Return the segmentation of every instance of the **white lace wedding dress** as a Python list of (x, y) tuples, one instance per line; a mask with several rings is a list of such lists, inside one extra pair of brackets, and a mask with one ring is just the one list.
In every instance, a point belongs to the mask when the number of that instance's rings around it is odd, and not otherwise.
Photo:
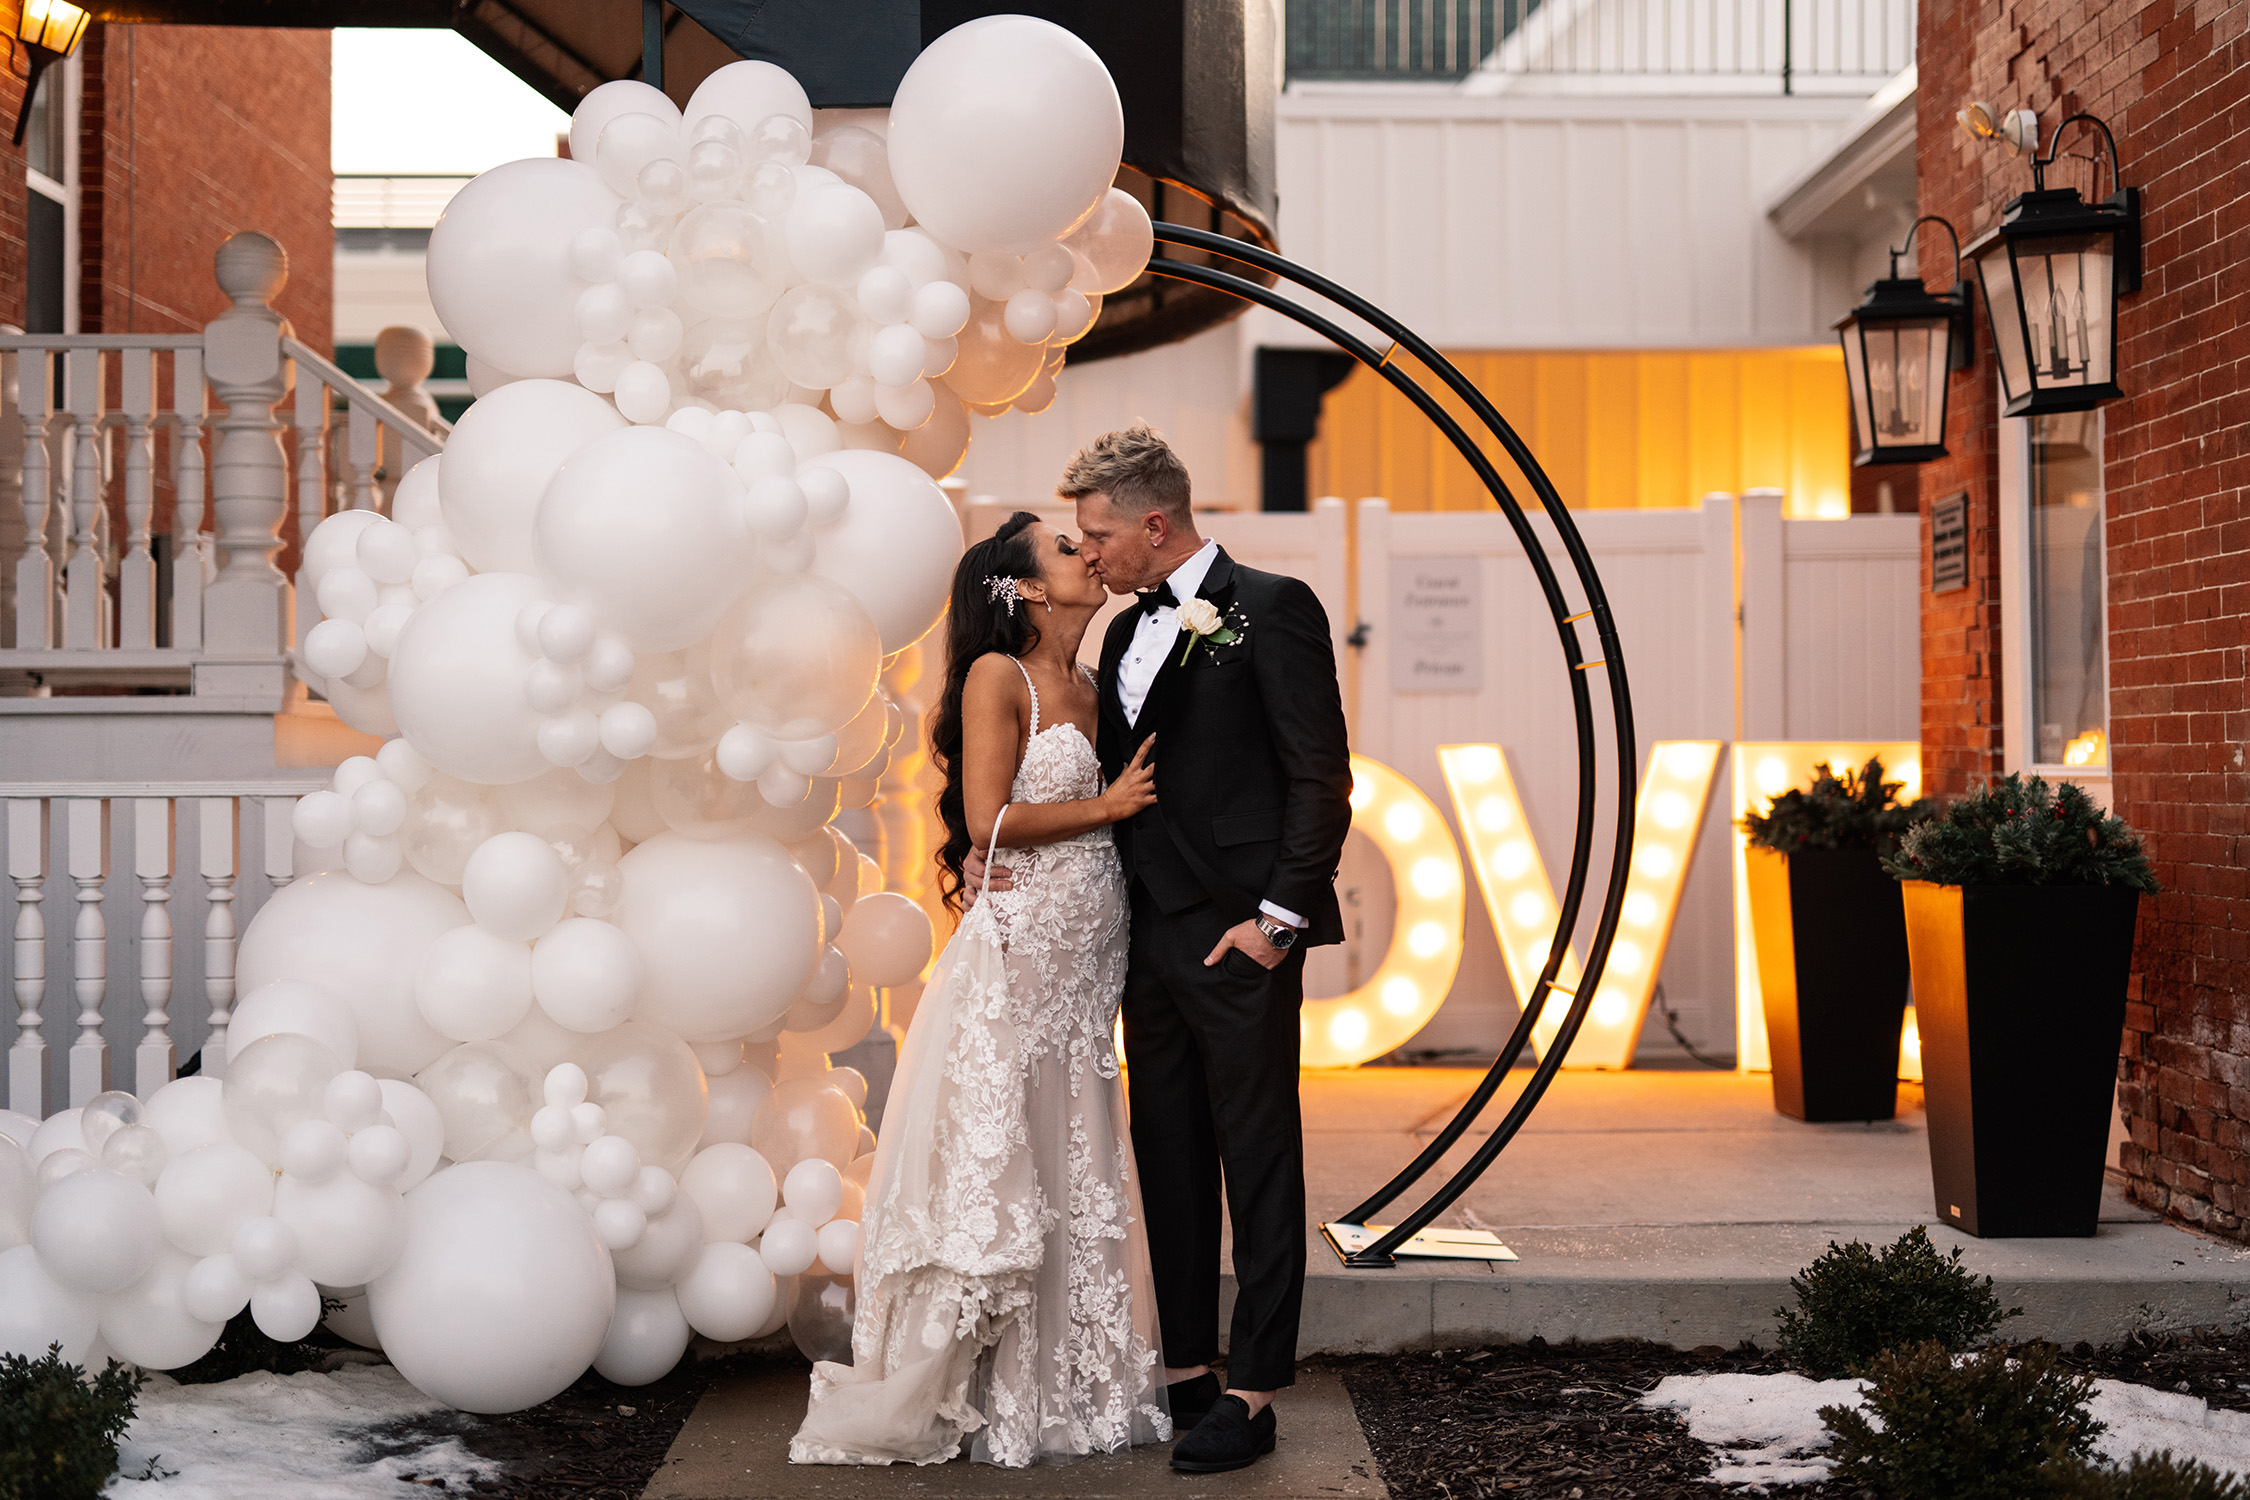
[[(1055, 844), (1006, 852), (1014, 887), (977, 900), (933, 973), (908, 1031), (887, 1106), (863, 1219), (852, 1364), (816, 1363), (808, 1413), (789, 1450), (793, 1463), (941, 1463), (961, 1454), (1007, 1467), (1058, 1461), (1169, 1439), (1147, 1247), (1112, 1031), (1127, 965), (1127, 901), (1112, 837), (1104, 828)], [(1029, 737), (1011, 792), (1013, 804), (1096, 797), (1103, 787), (1096, 752), (1072, 723), (1040, 728), (1035, 688)]]

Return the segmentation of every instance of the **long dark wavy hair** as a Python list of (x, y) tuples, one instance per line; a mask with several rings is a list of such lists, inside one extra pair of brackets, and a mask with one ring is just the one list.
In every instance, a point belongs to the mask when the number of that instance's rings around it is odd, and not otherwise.
[(994, 651), (1018, 658), (1035, 647), (1041, 636), (1029, 608), (1019, 601), (1011, 612), (1005, 599), (994, 599), (989, 579), (1034, 579), (1040, 571), (1031, 527), (1039, 517), (1020, 510), (1009, 517), (992, 536), (966, 549), (952, 583), (946, 630), (947, 668), (942, 693), (930, 714), (928, 726), (933, 759), (945, 778), (937, 807), (948, 836), (937, 854), (944, 900), (957, 913), (962, 910), (965, 883), (962, 865), (974, 842), (966, 820), (960, 763), (963, 743), (962, 704), (966, 678), (977, 659)]

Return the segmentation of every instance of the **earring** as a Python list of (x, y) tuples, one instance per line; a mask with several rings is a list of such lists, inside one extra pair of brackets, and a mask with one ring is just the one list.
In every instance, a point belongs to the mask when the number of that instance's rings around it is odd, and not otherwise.
[(1053, 608), (1051, 598), (1042, 601), (1047, 611), (1051, 614)]

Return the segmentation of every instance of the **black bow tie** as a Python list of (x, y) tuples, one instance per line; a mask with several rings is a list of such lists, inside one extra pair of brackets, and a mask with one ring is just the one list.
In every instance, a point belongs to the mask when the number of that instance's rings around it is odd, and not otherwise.
[(1150, 590), (1138, 592), (1136, 596), (1140, 613), (1145, 618), (1154, 614), (1161, 608), (1170, 607), (1177, 608), (1180, 602), (1167, 581)]

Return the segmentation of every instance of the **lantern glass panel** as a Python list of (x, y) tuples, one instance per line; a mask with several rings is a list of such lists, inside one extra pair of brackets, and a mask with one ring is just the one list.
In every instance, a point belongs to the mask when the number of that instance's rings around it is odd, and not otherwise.
[(2005, 242), (1995, 241), (1977, 258), (1977, 267), (1998, 357), (2005, 395), (2011, 402), (2030, 394), (2031, 383), (2021, 311), (2017, 302), (2013, 261)]
[(2086, 411), (2030, 418), (2031, 704), (2035, 737), (2034, 760), (2043, 766), (2106, 766), (2106, 680), (2104, 606), (2103, 485), (2099, 412)]
[(1846, 368), (1848, 398), (1852, 427), (1851, 439), (1854, 454), (1864, 463), (1872, 447), (1867, 369), (1863, 339), (1865, 327), (1855, 319), (1842, 327), (1840, 340)]
[(2105, 385), (2111, 383), (2114, 236), (2106, 233), (2025, 237), (2010, 244), (2016, 282), (2020, 285), (2032, 375), (2043, 390)]
[(88, 11), (65, 0), (25, 0), (19, 15), (18, 39), (60, 55), (68, 55), (74, 48), (89, 19)]
[(1945, 319), (1921, 319), (1862, 326), (1871, 416), (1875, 442), (1882, 447), (1913, 447), (1942, 444), (1948, 329)]

